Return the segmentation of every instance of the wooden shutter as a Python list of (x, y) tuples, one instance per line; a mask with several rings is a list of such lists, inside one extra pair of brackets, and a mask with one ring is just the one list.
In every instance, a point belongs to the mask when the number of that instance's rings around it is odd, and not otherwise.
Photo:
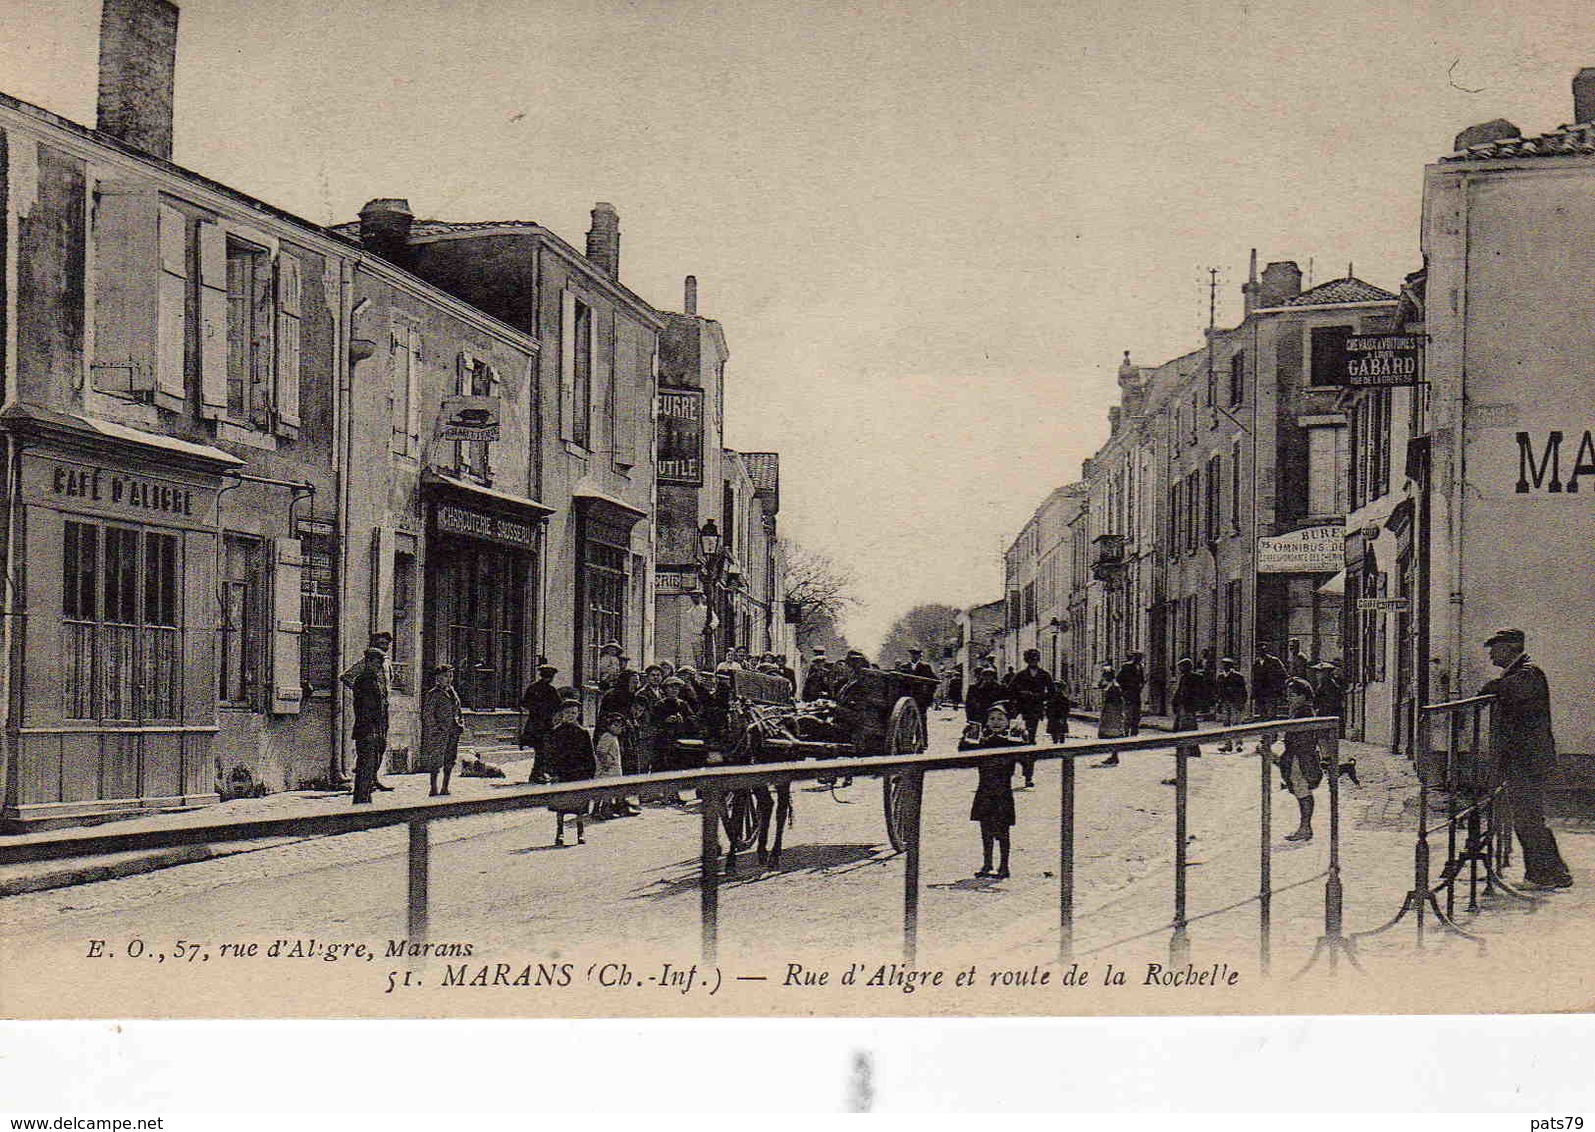
[(228, 393), (227, 370), (228, 348), (226, 232), (216, 222), (205, 220), (198, 225), (200, 275), (201, 401), (202, 416), (212, 419), (224, 419), (227, 414)]
[(300, 422), (302, 266), (297, 258), (284, 251), (278, 255), (277, 273), (275, 398), (277, 431), (291, 437), (297, 436)]
[(576, 437), (574, 427), (576, 407), (574, 403), (576, 302), (575, 294), (568, 288), (561, 292), (560, 354), (559, 365), (560, 389), (560, 437), (568, 442)]
[(284, 537), (271, 540), (274, 547), (272, 577), (271, 696), (270, 711), (274, 714), (299, 714), (302, 705), (301, 640), (303, 634), (301, 581), (303, 562), (301, 542), (298, 538)]
[(94, 223), (94, 345), (91, 367), (93, 388), (146, 401), (154, 389), (153, 337), (155, 329), (154, 299), (158, 256), (156, 222), (158, 198), (154, 191), (142, 185), (102, 182), (96, 192)]
[(155, 392), (157, 405), (165, 409), (180, 413), (187, 408), (186, 357), (187, 333), (187, 297), (189, 289), (188, 218), (176, 208), (161, 204), (158, 217), (160, 272), (157, 300), (157, 347)]
[(394, 578), (395, 532), (392, 528), (375, 527), (372, 533), (372, 542), (370, 616), (370, 633), (394, 631)]

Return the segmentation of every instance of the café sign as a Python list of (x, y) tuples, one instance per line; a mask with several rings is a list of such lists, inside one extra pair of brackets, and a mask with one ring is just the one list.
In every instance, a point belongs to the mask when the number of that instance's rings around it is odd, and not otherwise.
[(1345, 368), (1344, 384), (1353, 387), (1413, 386), (1420, 383), (1423, 352), (1423, 336), (1416, 334), (1353, 334), (1346, 339), (1344, 352)]
[(1344, 567), (1344, 531), (1339, 525), (1306, 528), (1282, 535), (1258, 538), (1257, 569), (1259, 573), (1335, 573)]
[(1362, 612), (1371, 612), (1404, 614), (1410, 612), (1410, 598), (1404, 597), (1365, 597), (1357, 599), (1357, 609)]

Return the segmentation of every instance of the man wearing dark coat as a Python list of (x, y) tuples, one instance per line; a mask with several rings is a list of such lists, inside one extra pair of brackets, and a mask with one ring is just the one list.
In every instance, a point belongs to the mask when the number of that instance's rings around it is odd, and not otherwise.
[(1251, 685), (1255, 712), (1260, 719), (1280, 719), (1284, 715), (1286, 683), (1291, 677), (1284, 663), (1274, 652), (1270, 645), (1265, 644), (1260, 646), (1253, 663)]
[(971, 722), (984, 723), (990, 708), (1004, 698), (1004, 690), (996, 680), (995, 670), (989, 667), (982, 667), (975, 673), (975, 681), (966, 691), (964, 701), (966, 719)]
[(1480, 693), (1496, 696), (1491, 709), (1490, 743), (1505, 785), (1514, 826), (1522, 851), (1526, 885), (1540, 888), (1569, 888), (1574, 881), (1544, 818), (1544, 794), (1556, 767), (1556, 752), (1551, 723), (1548, 682), (1544, 673), (1525, 652), (1526, 636), (1521, 629), (1501, 629), (1485, 641), (1492, 663), (1503, 671), (1483, 686)]
[(938, 681), (934, 668), (923, 660), (922, 649), (910, 649), (908, 662), (904, 669), (910, 674), (926, 678), (932, 683), (923, 686), (915, 685), (912, 694), (922, 713), (928, 712), (935, 700)]
[(1145, 676), (1142, 664), (1143, 654), (1139, 652), (1131, 652), (1116, 674), (1115, 680), (1123, 694), (1126, 715), (1127, 735), (1138, 735), (1141, 715), (1141, 697), (1145, 682)]
[(538, 667), (536, 678), (525, 688), (519, 705), (525, 714), (519, 738), (519, 746), (534, 750), (534, 759), (540, 756), (546, 739), (552, 728), (563, 698), (553, 679), (559, 669), (544, 663)]
[(389, 720), (388, 688), (385, 673), (386, 654), (381, 648), (369, 647), (365, 651), (362, 665), (345, 673), (343, 680), (352, 689), (353, 723), (352, 735), (357, 753), (352, 801), (356, 804), (371, 804), (381, 758), (386, 749)]

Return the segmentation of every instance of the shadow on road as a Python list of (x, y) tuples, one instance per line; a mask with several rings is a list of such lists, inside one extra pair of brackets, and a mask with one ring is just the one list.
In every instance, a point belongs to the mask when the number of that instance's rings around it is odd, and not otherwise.
[[(721, 888), (748, 885), (794, 873), (826, 873), (834, 875), (890, 858), (879, 846), (863, 844), (809, 845), (783, 847), (780, 869), (772, 869), (759, 865), (755, 849), (738, 854), (736, 872), (722, 872), (720, 883)], [(668, 898), (698, 891), (699, 886), (698, 861), (692, 858), (669, 867), (674, 876), (650, 884), (634, 893), (632, 899)]]

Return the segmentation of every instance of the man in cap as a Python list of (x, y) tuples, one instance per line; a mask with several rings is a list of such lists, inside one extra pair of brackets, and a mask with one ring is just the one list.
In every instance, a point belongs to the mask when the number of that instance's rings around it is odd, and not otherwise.
[[(520, 703), (524, 716), (519, 738), (519, 746), (533, 750), (534, 761), (540, 758), (561, 707), (563, 697), (554, 683), (558, 668), (547, 663), (538, 666), (536, 677), (524, 690)], [(533, 781), (537, 774), (534, 768)]]
[(1133, 736), (1139, 733), (1141, 714), (1141, 697), (1145, 682), (1142, 652), (1132, 651), (1117, 672), (1115, 679), (1124, 696), (1127, 735)]
[[(392, 632), (378, 631), (369, 635), (367, 648), (361, 659), (339, 676), (340, 682), (354, 693), (358, 702), (361, 693), (357, 688), (357, 681), (365, 691), (367, 712), (374, 711), (374, 696), (379, 696), (381, 702), (382, 722), (380, 729), (385, 743), (388, 724), (388, 701), (391, 687), (388, 658), (394, 639)], [(378, 777), (382, 751), (378, 751), (376, 763), (371, 767), (370, 778), (364, 791), (366, 802), (372, 791), (390, 791), (394, 789), (382, 783)], [(359, 801), (358, 769), (360, 745), (357, 740), (356, 797)], [(357, 719), (361, 709), (357, 701), (354, 711)]]
[(357, 752), (352, 801), (356, 804), (371, 804), (381, 758), (385, 751), (389, 724), (388, 684), (385, 675), (386, 652), (374, 646), (365, 650), (361, 665), (344, 674), (344, 680), (352, 689), (353, 719), (352, 736)]
[(1525, 652), (1526, 635), (1520, 628), (1499, 629), (1484, 642), (1493, 665), (1502, 670), (1499, 676), (1485, 683), (1480, 692), (1496, 697), (1490, 713), (1490, 744), (1506, 787), (1506, 794), (1523, 857), (1526, 885), (1544, 889), (1572, 887), (1572, 876), (1545, 821), (1544, 794), (1557, 765), (1551, 720), (1547, 677)]

